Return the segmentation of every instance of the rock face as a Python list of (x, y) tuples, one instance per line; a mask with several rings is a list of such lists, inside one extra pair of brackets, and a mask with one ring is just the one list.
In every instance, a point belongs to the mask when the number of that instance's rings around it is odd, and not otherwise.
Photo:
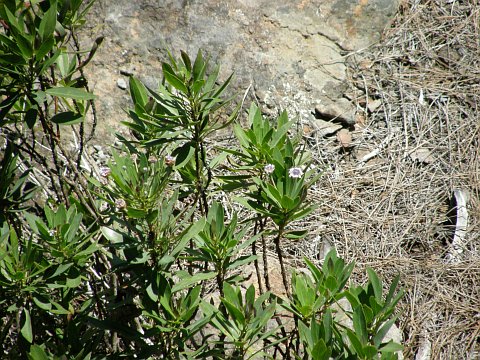
[(280, 109), (287, 109), (292, 116), (298, 115), (303, 119), (313, 118), (314, 109), (323, 102), (340, 99), (345, 89), (343, 83), (346, 77), (345, 56), (348, 52), (361, 49), (379, 39), (382, 31), (396, 12), (400, 0), (286, 0), (281, 2), (268, 0), (207, 0), (203, 1), (181, 0), (159, 1), (155, 0), (97, 0), (90, 12), (89, 27), (82, 31), (82, 46), (87, 49), (99, 35), (106, 37), (89, 69), (91, 86), (100, 97), (97, 105), (100, 122), (116, 128), (119, 121), (125, 118), (123, 109), (129, 106), (129, 96), (122, 87), (125, 74), (133, 74), (154, 88), (161, 79), (161, 61), (166, 58), (165, 48), (169, 48), (176, 57), (183, 49), (193, 57), (199, 48), (212, 57), (212, 62), (221, 64), (223, 77), (235, 72), (235, 88), (242, 92), (251, 84), (250, 99), (257, 98), (264, 107), (276, 113)]

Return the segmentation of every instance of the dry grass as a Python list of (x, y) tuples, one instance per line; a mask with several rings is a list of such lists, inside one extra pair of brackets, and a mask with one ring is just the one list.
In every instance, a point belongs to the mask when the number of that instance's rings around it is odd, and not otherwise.
[[(321, 244), (329, 241), (347, 259), (357, 261), (357, 276), (361, 277), (366, 266), (372, 267), (387, 279), (399, 272), (407, 293), (402, 305), (401, 327), (405, 341), (405, 358), (413, 359), (421, 348), (432, 351), (430, 359), (480, 359), (480, 353), (480, 47), (480, 4), (476, 0), (464, 1), (449, 0), (427, 1), (410, 1), (404, 3), (396, 19), (380, 44), (350, 58), (351, 97), (359, 107), (359, 122), (352, 131), (353, 144), (346, 152), (334, 138), (310, 138), (314, 150), (328, 167), (326, 174), (311, 195), (322, 205), (310, 222), (314, 240), (291, 246), (291, 251), (298, 256), (318, 257)], [(446, 262), (454, 229), (447, 215), (455, 188), (467, 189), (470, 195), (468, 206), (469, 224), (461, 258), (458, 262)], [(364, 164), (359, 161), (364, 155), (378, 149), (379, 153)]]

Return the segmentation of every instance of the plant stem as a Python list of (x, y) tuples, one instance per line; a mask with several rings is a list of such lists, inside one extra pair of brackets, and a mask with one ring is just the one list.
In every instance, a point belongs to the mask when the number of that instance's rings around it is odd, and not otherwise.
[(289, 298), (291, 297), (287, 276), (284, 264), (283, 259), (282, 251), (280, 245), (281, 239), (283, 235), (285, 224), (283, 224), (283, 223), (279, 225), (278, 233), (274, 240), (276, 252), (279, 259), (283, 283), (286, 293)]
[(268, 266), (267, 251), (266, 243), (264, 235), (261, 236), (262, 244), (262, 256), (263, 260), (264, 272), (265, 284), (267, 291), (271, 291), (271, 288), (269, 278)]
[[(262, 284), (261, 276), (260, 272), (259, 263), (257, 258), (255, 258), (254, 263), (254, 265), (256, 273), (258, 285), (258, 289), (260, 294), (263, 294), (264, 292)], [(261, 219), (260, 219), (255, 222), (254, 231), (254, 236), (258, 234), (258, 230), (259, 222), (261, 226)], [(256, 240), (251, 244), (252, 249), (252, 253), (254, 256), (257, 255), (256, 246)]]

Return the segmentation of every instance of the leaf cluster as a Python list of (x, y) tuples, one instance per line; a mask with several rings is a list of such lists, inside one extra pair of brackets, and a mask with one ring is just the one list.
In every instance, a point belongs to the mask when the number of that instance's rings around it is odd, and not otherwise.
[[(78, 180), (88, 179), (84, 192), (76, 192), (68, 197), (49, 198), (44, 204), (37, 203), (27, 179), (32, 169), (19, 173), (16, 168), (19, 157), (11, 144), (0, 163), (0, 211), (0, 315), (0, 343), (14, 357), (36, 359), (59, 358), (90, 359), (116, 358), (223, 359), (282, 358), (291, 359), (394, 359), (401, 345), (383, 340), (397, 318), (395, 309), (402, 295), (396, 277), (385, 295), (381, 278), (371, 269), (367, 270), (369, 281), (362, 287), (349, 283), (354, 264), (347, 264), (332, 250), (320, 266), (305, 258), (307, 273), (294, 272), (288, 277), (282, 261), (282, 242), (287, 238), (301, 239), (307, 233), (294, 227), (316, 208), (308, 200), (308, 191), (320, 176), (286, 112), (275, 119), (266, 119), (256, 105), (249, 107), (246, 129), (238, 121), (240, 107), (226, 94), (232, 75), (221, 83), (219, 66), (212, 67), (200, 50), (193, 61), (183, 52), (162, 65), (163, 82), (153, 91), (131, 76), (130, 91), (134, 105), (124, 123), (131, 131), (131, 137), (118, 136), (123, 146), (113, 149), (111, 158), (100, 171), (76, 172)], [(8, 26), (0, 38), (0, 50), (18, 61), (3, 81), (2, 122), (31, 121), (38, 116), (42, 124), (71, 124), (82, 120), (93, 96), (81, 86), (81, 64), (62, 47), (67, 30), (82, 24), (81, 1), (33, 1), (29, 7), (11, 0), (0, 3), (0, 15)], [(266, 253), (270, 240), (276, 247), (287, 296), (275, 295), (268, 281), (268, 263), (261, 273), (259, 249)], [(228, 148), (215, 146), (208, 140), (225, 127), (231, 125), (238, 145)], [(40, 88), (32, 85), (46, 73), (43, 65), (52, 71)], [(51, 111), (51, 105), (61, 98), (64, 111)], [(256, 283), (251, 281), (244, 269), (255, 267)], [(48, 125), (43, 130), (53, 136)], [(26, 205), (34, 201), (34, 211)], [(58, 180), (64, 190), (64, 178)]]

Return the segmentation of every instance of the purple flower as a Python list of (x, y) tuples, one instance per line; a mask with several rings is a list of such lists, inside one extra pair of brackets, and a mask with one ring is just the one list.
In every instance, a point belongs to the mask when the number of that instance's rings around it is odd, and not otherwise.
[(289, 169), (289, 177), (294, 178), (301, 178), (303, 175), (303, 171), (302, 169), (298, 167), (294, 167)]
[(157, 158), (153, 155), (150, 155), (148, 159), (148, 162), (151, 163), (155, 163), (157, 162)]
[(106, 202), (102, 202), (99, 209), (100, 212), (104, 212), (108, 210), (108, 204)]
[(168, 155), (166, 156), (165, 157), (165, 164), (168, 166), (173, 166), (175, 163), (175, 157), (171, 156), (172, 155)]
[(100, 176), (104, 177), (108, 177), (111, 173), (111, 172), (110, 168), (106, 167), (103, 167), (99, 169)]
[(115, 202), (115, 204), (116, 208), (120, 210), (125, 209), (127, 205), (124, 199), (117, 199)]
[(270, 174), (272, 174), (273, 173), (275, 169), (275, 165), (271, 164), (266, 164), (268, 165), (265, 165), (264, 169), (265, 173)]

